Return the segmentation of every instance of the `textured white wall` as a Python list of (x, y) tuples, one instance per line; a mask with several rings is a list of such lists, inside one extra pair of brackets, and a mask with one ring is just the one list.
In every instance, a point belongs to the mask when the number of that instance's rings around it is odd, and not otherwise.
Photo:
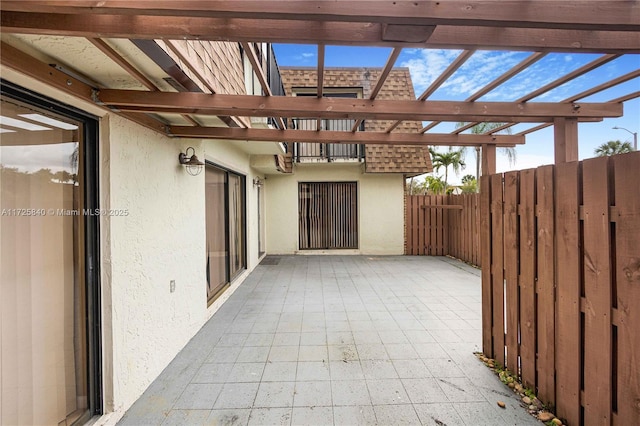
[[(403, 179), (402, 175), (378, 174), (363, 174), (361, 166), (353, 164), (348, 165), (334, 164), (307, 164), (297, 165), (293, 175), (270, 175), (266, 182), (267, 254), (293, 254), (298, 252), (298, 182), (345, 181), (358, 181), (359, 251), (333, 251), (332, 253), (349, 253), (399, 255), (404, 253), (404, 196)], [(301, 253), (310, 252), (306, 250)]]
[[(196, 141), (183, 141), (166, 138), (113, 114), (109, 120), (109, 143), (104, 153), (109, 159), (109, 180), (102, 182), (103, 200), (108, 203), (110, 209), (127, 209), (129, 216), (105, 218), (109, 223), (109, 241), (102, 242), (109, 245), (111, 274), (109, 286), (111, 305), (103, 308), (111, 311), (111, 320), (113, 368), (113, 409), (117, 411), (130, 406), (204, 323), (207, 313), (205, 265), (204, 174), (192, 177), (177, 162), (177, 154), (191, 144), (201, 155), (201, 144)], [(176, 280), (175, 292), (170, 293), (170, 280)]]

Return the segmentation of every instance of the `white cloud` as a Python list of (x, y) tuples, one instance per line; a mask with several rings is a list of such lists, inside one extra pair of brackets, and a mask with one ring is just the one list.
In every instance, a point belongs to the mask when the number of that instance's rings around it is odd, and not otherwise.
[(442, 74), (459, 53), (460, 51), (427, 49), (408, 49), (405, 53), (416, 56), (401, 63), (400, 66), (409, 68), (417, 96), (424, 91), (438, 76)]
[(315, 53), (306, 52), (301, 54), (301, 56), (304, 58), (310, 58), (315, 56)]

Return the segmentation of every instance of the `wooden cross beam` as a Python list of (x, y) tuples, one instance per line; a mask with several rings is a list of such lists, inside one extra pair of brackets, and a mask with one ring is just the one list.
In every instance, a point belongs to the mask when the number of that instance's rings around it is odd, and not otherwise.
[[(427, 41), (392, 41), (385, 39), (384, 23), (300, 21), (227, 18), (194, 18), (178, 16), (149, 16), (86, 14), (62, 14), (60, 10), (51, 13), (14, 11), (7, 3), (16, 4), (4, 0), (1, 4), (0, 24), (3, 32), (13, 33), (61, 35), (65, 36), (140, 39), (190, 39), (220, 41), (290, 43), (404, 47), (418, 47), (440, 49), (475, 49), (607, 53), (640, 53), (640, 32), (580, 30), (560, 30), (537, 28), (526, 28), (470, 26), (437, 26)], [(17, 4), (32, 5), (25, 1)]]
[(226, 19), (249, 19), (330, 22), (358, 22), (421, 26), (441, 25), (560, 29), (602, 31), (640, 31), (640, 6), (635, 2), (622, 1), (594, 2), (575, 0), (554, 3), (552, 8), (545, 0), (529, 0), (524, 7), (520, 1), (501, 1), (497, 8), (495, 0), (413, 0), (359, 1), (337, 0), (270, 2), (256, 1), (184, 0), (179, 1), (157, 0), (152, 3), (142, 0), (109, 0), (98, 2), (91, 0), (75, 0), (17, 1), (3, 0), (2, 10), (51, 13), (88, 14), (104, 14), (128, 16), (145, 16), (218, 17)]
[(486, 121), (549, 122), (556, 117), (587, 118), (620, 117), (623, 113), (622, 104), (606, 103), (570, 103), (566, 104), (546, 103), (473, 102), (399, 100), (379, 100), (301, 97), (233, 95), (193, 93), (146, 92), (131, 90), (101, 89), (96, 97), (97, 102), (125, 111), (164, 112), (217, 115), (230, 115), (268, 117), (272, 116), (306, 118), (395, 120)]
[(489, 143), (498, 146), (512, 146), (525, 143), (525, 138), (521, 136), (503, 135), (468, 135), (401, 133), (367, 132), (331, 131), (318, 132), (313, 130), (303, 130), (247, 129), (216, 127), (204, 127), (170, 126), (168, 131), (170, 135), (180, 137), (237, 140), (281, 142), (336, 143), (359, 144), (415, 145), (441, 145), (472, 146)]

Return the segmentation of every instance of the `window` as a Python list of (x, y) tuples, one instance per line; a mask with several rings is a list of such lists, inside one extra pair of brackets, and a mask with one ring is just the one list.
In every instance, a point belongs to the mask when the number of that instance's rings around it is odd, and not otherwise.
[(206, 236), (207, 299), (210, 303), (226, 290), (231, 282), (246, 266), (245, 185), (245, 177), (212, 165), (208, 163), (205, 170)]
[(314, 183), (299, 183), (299, 246), (301, 250), (308, 249), (358, 249), (357, 193), (357, 182), (316, 182)]
[(9, 83), (2, 81), (0, 129), (1, 136), (0, 151), (0, 293), (0, 309), (2, 313), (0, 383), (2, 394), (0, 424), (62, 424), (85, 423), (92, 415), (101, 413), (98, 242), (98, 217), (84, 213), (98, 208), (97, 167), (97, 122), (95, 118)]

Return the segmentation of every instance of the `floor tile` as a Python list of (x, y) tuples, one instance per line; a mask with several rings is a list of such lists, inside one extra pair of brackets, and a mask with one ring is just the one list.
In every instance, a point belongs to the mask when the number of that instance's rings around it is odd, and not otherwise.
[(380, 405), (374, 406), (375, 414), (379, 425), (422, 425), (413, 406), (409, 404), (410, 405)]
[(412, 345), (407, 343), (408, 344), (386, 344), (384, 345), (390, 359), (418, 359), (420, 358), (418, 354), (414, 349)]
[(327, 341), (328, 345), (346, 345), (355, 343), (353, 335), (350, 331), (331, 331), (327, 330)]
[(371, 398), (372, 403), (374, 406), (382, 404), (409, 404), (410, 402), (409, 398), (400, 379), (375, 379), (373, 380), (367, 380), (367, 385)]
[(188, 384), (183, 393), (173, 408), (178, 409), (192, 410), (195, 409), (212, 409), (217, 398), (223, 386), (222, 384)]
[(361, 360), (389, 360), (390, 358), (383, 344), (358, 344), (356, 346), (359, 356)]
[(327, 345), (323, 345), (321, 346), (300, 346), (299, 350), (298, 359), (300, 361), (328, 361), (329, 359)]
[(329, 381), (312, 381), (310, 382), (296, 382), (295, 388), (294, 407), (332, 406), (331, 385)]
[(277, 332), (274, 337), (272, 345), (275, 346), (298, 346), (300, 343), (300, 332)]
[(301, 333), (300, 346), (315, 346), (319, 345), (326, 346), (327, 344), (327, 334), (325, 330), (321, 332), (307, 332)]
[(378, 333), (381, 339), (382, 343), (387, 344), (404, 344), (409, 343), (409, 341), (405, 334), (401, 331), (381, 331)]
[(420, 358), (424, 359), (443, 358), (448, 359), (449, 357), (446, 351), (437, 343), (422, 343), (418, 344), (413, 344), (415, 350), (420, 357)]
[(329, 363), (332, 381), (345, 380), (357, 380), (364, 379), (364, 374), (361, 365), (359, 361), (333, 361)]
[(274, 338), (274, 333), (253, 333), (247, 335), (247, 338), (244, 343), (244, 346), (271, 346)]
[(424, 378), (420, 379), (414, 378), (402, 379), (402, 382), (407, 392), (412, 403), (416, 404), (425, 403), (434, 403), (449, 402), (449, 400), (435, 378)]
[(229, 383), (246, 382), (259, 382), (262, 377), (263, 371), (265, 367), (265, 363), (256, 363), (250, 362), (244, 363), (240, 362), (233, 365), (229, 372), (225, 382)]
[[(471, 353), (481, 347), (481, 285), (478, 271), (461, 267), (453, 260), (433, 257), (389, 256), (282, 256), (278, 266), (258, 266), (123, 417), (119, 425), (162, 424), (284, 424), (387, 425), (423, 423), (429, 425), (534, 425), (538, 423), (519, 406), (519, 402)], [(508, 405), (503, 410), (495, 404), (499, 398)]]
[(392, 360), (392, 361), (399, 378), (423, 378), (432, 377), (431, 373), (425, 364), (424, 360), (418, 359), (414, 359), (410, 360)]
[(229, 375), (234, 365), (233, 363), (205, 363), (200, 368), (192, 380), (191, 383), (224, 383)]
[(465, 374), (459, 367), (455, 362), (450, 359), (436, 358), (430, 359), (424, 361), (426, 366), (434, 377), (465, 377)]
[(266, 362), (269, 354), (269, 348), (264, 346), (248, 347), (243, 347), (236, 360), (237, 363), (251, 363)]
[(294, 361), (298, 361), (298, 354), (299, 346), (272, 346), (268, 355), (268, 361), (273, 362)]
[(399, 377), (397, 372), (392, 361), (386, 360), (362, 360), (361, 365), (364, 375), (365, 379), (396, 379)]
[(231, 363), (235, 362), (242, 349), (243, 348), (237, 347), (215, 347), (211, 352), (207, 358), (206, 363)]
[(248, 425), (253, 426), (277, 425), (286, 426), (291, 424), (292, 408), (253, 408), (250, 413)]
[(264, 382), (260, 384), (257, 395), (255, 399), (254, 407), (291, 407), (293, 403), (294, 391), (295, 382)]
[(337, 361), (354, 361), (359, 359), (357, 350), (355, 345), (350, 345), (345, 344), (341, 345), (328, 345), (328, 354), (330, 362)]
[(296, 381), (297, 362), (268, 362), (265, 367), (262, 377), (262, 382), (272, 382), (279, 381), (277, 382), (288, 381)]
[(433, 403), (429, 404), (414, 404), (414, 407), (422, 424), (427, 425), (465, 426), (465, 424), (455, 409), (453, 404), (441, 403)]
[(307, 381), (330, 380), (330, 368), (328, 362), (323, 362), (313, 361), (311, 362), (298, 362), (296, 380), (299, 381)]
[(226, 383), (222, 389), (214, 405), (214, 409), (245, 408), (251, 408), (253, 405), (259, 385), (259, 383)]
[(484, 402), (486, 400), (482, 394), (468, 378), (452, 377), (450, 378), (440, 378), (436, 379), (440, 387), (446, 395), (450, 402), (454, 403), (461, 402)]
[(205, 425), (212, 410), (181, 410), (177, 409), (170, 412), (162, 423), (162, 426), (169, 426), (198, 425)]
[(372, 406), (362, 405), (364, 406), (334, 406), (334, 425), (372, 425), (376, 424), (375, 414)]
[(371, 400), (365, 380), (345, 380), (343, 381), (332, 381), (331, 383), (333, 402), (334, 406), (350, 406), (371, 405)]
[[(489, 402), (469, 402), (467, 403), (459, 403), (453, 404), (453, 406), (466, 425), (489, 426), (493, 426), (497, 424), (507, 424), (504, 418), (495, 412), (495, 411)], [(540, 425), (540, 422), (536, 421), (534, 424)]]

